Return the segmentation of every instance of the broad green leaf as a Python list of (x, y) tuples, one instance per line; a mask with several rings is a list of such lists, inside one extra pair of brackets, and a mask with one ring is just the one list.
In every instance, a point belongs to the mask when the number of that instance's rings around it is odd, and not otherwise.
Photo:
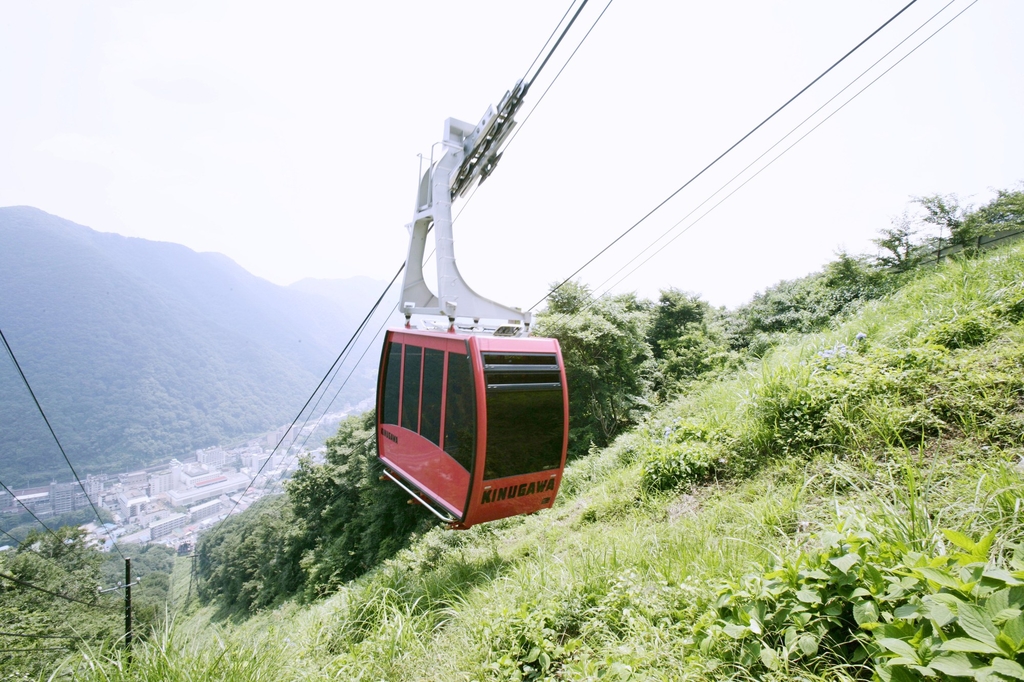
[(769, 647), (764, 647), (760, 653), (760, 658), (763, 664), (770, 670), (777, 670), (780, 666), (780, 660), (775, 650)]
[(893, 613), (894, 617), (900, 619), (913, 619), (920, 615), (921, 608), (915, 604), (906, 604), (896, 608)]
[(925, 615), (939, 627), (944, 627), (954, 620), (955, 616), (951, 609), (945, 604), (941, 602), (934, 602), (925, 605)]
[(800, 637), (798, 641), (798, 647), (805, 656), (810, 657), (816, 655), (818, 651), (818, 642), (814, 637), (808, 634), (805, 634)]
[(863, 588), (857, 587), (859, 588), (854, 589), (851, 594), (851, 598), (863, 597), (867, 597), (872, 596), (871, 592)]
[(943, 587), (954, 589), (960, 589), (961, 583), (947, 573), (938, 569), (927, 567), (920, 567), (912, 569), (915, 573)]
[(996, 637), (997, 646), (999, 646), (1002, 654), (1011, 657), (1015, 655), (1019, 650), (1018, 643), (1006, 635), (1001, 632)]
[(933, 658), (929, 663), (929, 667), (953, 677), (973, 677), (978, 666), (974, 666), (965, 654), (961, 653), (943, 653)]
[(728, 623), (723, 627), (723, 631), (730, 637), (734, 639), (742, 639), (750, 632), (748, 627), (732, 623)]
[(831, 576), (824, 572), (819, 569), (814, 569), (802, 573), (803, 576), (809, 578), (813, 578), (821, 580), (830, 580)]
[(992, 658), (991, 664), (996, 673), (1019, 680), (1024, 680), (1024, 667), (1012, 660), (1000, 657)]
[(1004, 635), (1015, 643), (1015, 649), (1019, 651), (1024, 641), (1024, 615), (1020, 615), (1012, 619), (1008, 620), (1003, 624), (1002, 631)]
[(852, 552), (841, 557), (831, 558), (830, 557), (829, 562), (845, 574), (848, 573), (851, 568), (861, 560), (858, 554)]
[(821, 599), (817, 591), (809, 590), (799, 590), (796, 594), (797, 599), (804, 603), (815, 604), (821, 604)]
[(961, 605), (965, 603), (964, 600), (952, 594), (946, 593), (937, 593), (935, 594), (927, 595), (921, 599), (922, 601), (928, 603), (941, 603), (946, 605), (955, 610)]
[(996, 531), (992, 530), (976, 544), (975, 550), (972, 554), (981, 561), (985, 561), (988, 559), (988, 555), (996, 536)]
[(993, 617), (993, 623), (998, 626), (1008, 622), (1018, 617), (1023, 613), (1019, 608), (1005, 608), (997, 612)]
[(956, 531), (943, 529), (941, 532), (951, 543), (970, 553), (974, 551), (977, 545), (970, 537)]
[(957, 622), (960, 626), (970, 637), (990, 645), (991, 647), (996, 648), (995, 637), (998, 631), (989, 618), (981, 609), (970, 604), (963, 604), (959, 606)]
[(877, 623), (879, 618), (879, 611), (874, 602), (865, 600), (854, 605), (853, 612), (854, 618), (858, 625), (862, 626), (869, 623)]
[(902, 657), (913, 660), (915, 664), (921, 665), (921, 663), (916, 650), (908, 643), (902, 640), (893, 638), (881, 638), (876, 642), (886, 649)]
[[(996, 623), (997, 616), (1002, 612), (1010, 609), (1009, 598), (1011, 588), (1004, 588), (992, 593), (985, 602), (984, 607), (984, 612)], [(1004, 617), (999, 623), (1007, 619)]]
[(1013, 586), (1024, 585), (1024, 582), (1016, 578), (1010, 573), (1003, 569), (985, 569), (982, 577), (993, 580), (997, 580), (1009, 586)]
[(1003, 653), (996, 646), (990, 645), (972, 638), (956, 637), (948, 640), (942, 643), (939, 648), (944, 651), (997, 654)]

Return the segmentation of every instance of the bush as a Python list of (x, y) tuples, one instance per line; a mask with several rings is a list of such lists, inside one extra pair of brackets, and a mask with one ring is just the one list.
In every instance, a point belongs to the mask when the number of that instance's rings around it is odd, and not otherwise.
[(642, 460), (641, 485), (646, 492), (656, 492), (682, 487), (690, 487), (706, 481), (712, 476), (719, 461), (725, 461), (714, 447), (706, 443), (696, 442), (677, 442), (656, 447)]
[(873, 671), (883, 682), (966, 677), (979, 680), (1024, 679), (1024, 554), (1019, 547), (1006, 569), (999, 558), (989, 561), (995, 533), (976, 541), (956, 531), (944, 530), (941, 534), (951, 551), (944, 555), (919, 552), (906, 543), (885, 539), (886, 531), (853, 518), (838, 530), (813, 538), (823, 546), (778, 563), (771, 571), (750, 574), (721, 588), (711, 617), (705, 619), (695, 639), (701, 651), (716, 653), (757, 675), (772, 671), (791, 671), (795, 667), (821, 672), (841, 665), (857, 677), (856, 666)]
[(935, 326), (928, 335), (928, 339), (932, 342), (950, 349), (968, 348), (982, 344), (991, 339), (996, 333), (996, 319), (989, 311), (979, 310), (953, 319)]

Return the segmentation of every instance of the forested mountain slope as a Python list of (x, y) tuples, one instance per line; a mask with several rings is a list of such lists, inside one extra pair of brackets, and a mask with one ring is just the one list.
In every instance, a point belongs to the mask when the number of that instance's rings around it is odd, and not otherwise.
[[(113, 471), (183, 454), (230, 438), (270, 429), (290, 420), (343, 345), (368, 304), (359, 292), (347, 307), (330, 298), (273, 284), (250, 274), (222, 254), (198, 253), (179, 245), (100, 233), (30, 207), (0, 208), (0, 324), (62, 442), (82, 472)], [(47, 483), (51, 475), (69, 474), (11, 362), (0, 362), (0, 448), (4, 481), (10, 485)], [(349, 394), (360, 399), (372, 391), (369, 376), (359, 375)]]
[[(589, 304), (584, 286), (568, 290), (544, 316), (574, 362), (576, 409), (595, 446), (577, 449), (553, 509), (454, 532), (436, 527), (375, 474), (371, 414), (345, 421), (321, 465), (307, 461), (285, 495), (266, 499), (202, 537), (196, 583), (210, 603), (178, 601), (176, 622), (137, 647), (133, 666), (115, 645), (68, 656), (59, 672), (82, 679), (365, 680), (909, 680), (1024, 680), (1024, 244), (894, 270), (870, 259), (842, 256), (819, 273), (771, 288), (737, 311), (717, 311), (695, 297), (667, 290), (657, 304), (626, 295)], [(601, 362), (634, 368), (634, 382), (615, 376)], [(617, 409), (618, 431), (601, 425), (609, 406)]]

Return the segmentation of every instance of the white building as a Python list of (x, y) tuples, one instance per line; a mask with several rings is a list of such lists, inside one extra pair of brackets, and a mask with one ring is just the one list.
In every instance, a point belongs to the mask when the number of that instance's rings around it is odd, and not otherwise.
[(151, 497), (171, 490), (174, 486), (174, 476), (171, 470), (167, 469), (149, 475), (149, 494)]
[(144, 506), (150, 502), (148, 496), (131, 496), (127, 493), (122, 492), (118, 496), (118, 507), (121, 513), (122, 517), (126, 520), (130, 518), (139, 516), (143, 511)]
[(200, 480), (195, 480), (190, 488), (169, 491), (167, 494), (173, 506), (189, 506), (227, 494), (242, 490), (249, 485), (249, 479), (243, 475), (237, 474), (226, 475), (222, 474), (217, 474)]
[(188, 515), (183, 513), (175, 513), (163, 519), (150, 523), (149, 526), (151, 540), (156, 540), (171, 534), (174, 530), (184, 527), (188, 522)]
[(222, 505), (219, 499), (215, 499), (210, 501), (190, 508), (189, 511), (191, 522), (196, 522), (209, 517), (215, 516), (221, 512)]
[(212, 467), (218, 467), (223, 466), (227, 458), (227, 453), (219, 447), (214, 447), (203, 450), (196, 450), (197, 463)]

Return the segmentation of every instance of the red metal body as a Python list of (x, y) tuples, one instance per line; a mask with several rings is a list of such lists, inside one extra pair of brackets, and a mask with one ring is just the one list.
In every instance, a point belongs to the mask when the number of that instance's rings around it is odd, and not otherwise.
[[(437, 509), (451, 516), (451, 527), (464, 529), (480, 523), (552, 507), (561, 481), (567, 448), (569, 419), (565, 372), (557, 339), (544, 338), (513, 338), (424, 331), (407, 328), (388, 330), (380, 363), (377, 402), (377, 430), (378, 456), (386, 469)], [(462, 463), (445, 449), (456, 436), (445, 431), (455, 429), (452, 419), (457, 411), (449, 394), (452, 363), (464, 362), (468, 354), (475, 420), (462, 419), (474, 435), (471, 460), (461, 453)], [(486, 383), (515, 376), (516, 365), (489, 365), (485, 372), (485, 359), (517, 358), (521, 363), (534, 358), (552, 365), (539, 370), (533, 365), (519, 369), (561, 379), (556, 387), (553, 383), (504, 386)], [(535, 424), (514, 422), (519, 413), (512, 413), (513, 423), (509, 424), (509, 415), (488, 414), (489, 401), (493, 412), (505, 397), (494, 398), (495, 392), (508, 396), (520, 387), (513, 401), (537, 401), (541, 419)], [(424, 407), (428, 391), (436, 392), (436, 373), (433, 384), (424, 389), (428, 353), (432, 356), (435, 373), (439, 363), (439, 352), (443, 352), (439, 431), (435, 430), (436, 406)], [(522, 472), (535, 453), (521, 451), (537, 440), (539, 431), (546, 453), (542, 470)], [(499, 422), (503, 440), (488, 453), (488, 424)], [(495, 477), (494, 473), (517, 467), (517, 474)], [(396, 409), (394, 380), (397, 375), (401, 377)], [(401, 359), (400, 370), (388, 365)], [(560, 443), (556, 440), (554, 429), (560, 430)], [(406, 395), (406, 391), (419, 391), (418, 395)], [(532, 386), (544, 386), (543, 394)]]

